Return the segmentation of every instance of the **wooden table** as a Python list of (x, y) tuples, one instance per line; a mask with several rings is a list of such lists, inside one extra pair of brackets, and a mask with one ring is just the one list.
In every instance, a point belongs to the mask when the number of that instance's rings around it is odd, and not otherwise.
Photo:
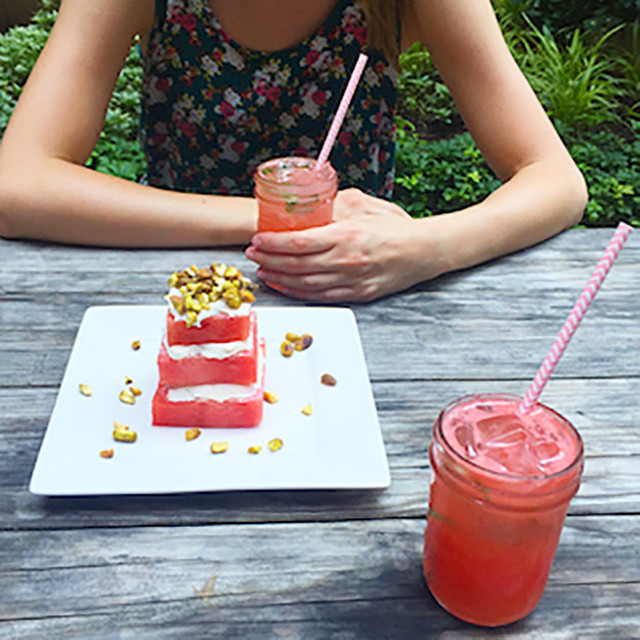
[[(103, 250), (0, 241), (0, 638), (330, 638), (350, 639), (454, 637), (489, 637), (492, 632), (460, 623), (438, 607), (421, 579), (421, 549), (428, 490), (427, 450), (432, 422), (443, 404), (465, 393), (484, 391), (524, 392), (611, 236), (612, 230), (573, 230), (539, 246), (466, 272), (456, 273), (370, 305), (354, 305), (391, 470), (391, 487), (382, 491), (277, 491), (157, 496), (46, 498), (30, 495), (28, 483), (82, 315), (88, 306), (100, 304), (159, 304), (168, 273), (177, 268), (216, 260), (239, 265), (250, 277), (255, 271), (239, 251), (147, 251)], [(543, 400), (577, 425), (585, 441), (586, 466), (581, 489), (572, 503), (544, 597), (532, 616), (500, 632), (513, 637), (640, 637), (640, 295), (640, 234), (629, 240), (544, 393)], [(259, 304), (299, 304), (265, 290)]]

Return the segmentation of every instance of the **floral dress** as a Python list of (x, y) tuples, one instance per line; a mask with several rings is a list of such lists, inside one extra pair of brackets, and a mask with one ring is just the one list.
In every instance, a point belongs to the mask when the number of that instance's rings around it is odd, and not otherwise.
[[(240, 46), (227, 35), (206, 0), (157, 0), (156, 18), (144, 61), (141, 128), (141, 143), (147, 159), (147, 180), (150, 185), (188, 192), (246, 195), (253, 193), (253, 174), (260, 161), (289, 155), (317, 157), (359, 52), (366, 50), (366, 22), (359, 0), (340, 0), (320, 27), (297, 46), (276, 52), (262, 52)], [(377, 51), (367, 51), (369, 60), (329, 159), (339, 175), (341, 188), (355, 186), (374, 195), (391, 198), (393, 182), (396, 92), (397, 75), (391, 64)]]

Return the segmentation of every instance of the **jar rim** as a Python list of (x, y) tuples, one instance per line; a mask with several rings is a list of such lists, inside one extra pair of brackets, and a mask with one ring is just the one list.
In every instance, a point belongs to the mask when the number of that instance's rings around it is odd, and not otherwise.
[[(279, 163), (285, 168), (310, 168), (314, 167), (317, 159), (298, 156), (282, 156), (284, 157), (273, 158), (262, 163), (258, 166), (255, 172), (255, 180), (260, 180), (270, 185), (278, 185), (280, 188), (285, 185), (296, 187), (301, 185), (290, 184), (274, 179), (269, 174), (265, 174), (264, 169), (269, 167), (268, 165)], [(334, 180), (337, 185), (337, 173), (330, 163), (326, 161), (317, 174), (322, 183), (327, 183), (332, 189)]]
[(574, 459), (565, 467), (551, 474), (523, 475), (492, 470), (475, 463), (455, 450), (446, 437), (443, 430), (443, 418), (450, 410), (473, 399), (478, 400), (507, 400), (519, 402), (523, 399), (515, 394), (501, 393), (481, 393), (479, 394), (468, 394), (449, 402), (439, 414), (433, 426), (433, 436), (436, 441), (446, 447), (446, 453), (456, 461), (472, 468), (493, 479), (515, 483), (526, 481), (539, 482), (546, 482), (572, 474), (583, 462), (584, 446), (581, 436), (575, 427), (565, 418), (555, 410), (539, 402), (535, 405), (552, 414), (562, 423), (566, 426), (575, 439), (576, 443), (576, 453)]

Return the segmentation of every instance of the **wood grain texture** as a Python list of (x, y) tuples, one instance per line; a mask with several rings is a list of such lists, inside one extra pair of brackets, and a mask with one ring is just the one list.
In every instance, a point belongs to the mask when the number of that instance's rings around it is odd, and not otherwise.
[[(423, 522), (403, 519), (348, 523), (245, 526), (148, 528), (116, 532), (102, 529), (25, 534), (9, 532), (0, 534), (0, 590), (3, 594), (0, 616), (6, 632), (42, 630), (41, 621), (46, 619), (48, 632), (58, 636), (92, 637), (117, 633), (120, 629), (150, 638), (210, 633), (215, 637), (274, 637), (325, 638), (336, 634), (349, 638), (417, 638), (447, 631), (454, 637), (486, 637), (490, 634), (456, 621), (442, 611), (424, 588), (420, 568)], [(583, 634), (637, 630), (640, 592), (640, 532), (637, 517), (568, 518), (545, 595), (533, 615), (508, 629), (517, 634)]]
[[(370, 517), (423, 517), (428, 496), (428, 468), (427, 449), (430, 438), (430, 427), (442, 405), (460, 395), (488, 390), (518, 393), (522, 384), (498, 381), (457, 383), (446, 381), (427, 384), (414, 382), (374, 383), (373, 387), (392, 477), (392, 486), (384, 492), (252, 492), (233, 494), (141, 497), (135, 498), (101, 497), (45, 499), (28, 494), (27, 487), (43, 434), (55, 400), (55, 390), (0, 390), (0, 402), (4, 409), (0, 422), (0, 445), (5, 473), (0, 476), (0, 529), (8, 527), (31, 528), (73, 526), (143, 525), (169, 522), (199, 524), (210, 522), (250, 522), (267, 518), (273, 521), (347, 519)], [(592, 380), (561, 380), (553, 383), (546, 396), (547, 403), (561, 412), (580, 429), (585, 445), (586, 463), (581, 489), (571, 505), (571, 512), (576, 514), (609, 513), (640, 513), (640, 432), (634, 425), (634, 413), (620, 412), (612, 422), (611, 405), (637, 406), (637, 392), (635, 386), (622, 379), (598, 381), (598, 393), (592, 393)]]
[[(0, 638), (272, 638), (407, 639), (431, 637), (489, 638), (497, 634), (517, 638), (640, 638), (640, 410), (637, 398), (640, 375), (640, 242), (632, 234), (541, 398), (577, 426), (585, 443), (586, 464), (582, 485), (571, 507), (547, 589), (538, 609), (525, 620), (496, 633), (463, 624), (442, 611), (422, 584), (420, 562), (429, 477), (427, 453), (431, 423), (445, 403), (465, 393), (500, 391), (522, 394), (576, 300), (614, 230), (573, 230), (538, 246), (468, 271), (451, 274), (373, 304), (354, 306), (391, 470), (392, 484), (386, 491), (279, 491), (150, 496), (43, 498), (28, 494), (30, 477), (82, 316), (92, 305), (161, 304), (168, 273), (178, 268), (215, 261), (239, 265), (250, 278), (256, 269), (237, 249), (165, 251), (103, 250), (0, 240)], [(258, 304), (288, 306), (302, 304), (261, 287)]]
[[(354, 306), (372, 379), (458, 379), (462, 365), (468, 379), (504, 378), (526, 379), (535, 372), (588, 279), (610, 236), (609, 230), (576, 230), (551, 240), (542, 245), (471, 270), (446, 276), (378, 303)], [(0, 242), (0, 323), (6, 330), (0, 338), (0, 358), (13, 363), (12, 371), (0, 370), (0, 385), (58, 385), (85, 308), (99, 304), (161, 304), (168, 273), (181, 266), (207, 264), (210, 260), (238, 264), (250, 278), (256, 269), (239, 251), (141, 251), (101, 250)], [(639, 249), (631, 236), (553, 377), (614, 377), (620, 374), (640, 376), (640, 341), (633, 292), (638, 292)], [(258, 304), (300, 305), (262, 287)], [(619, 336), (624, 336), (625, 348), (611, 349)], [(39, 338), (34, 341), (30, 323), (39, 327)], [(465, 344), (465, 350), (451, 350), (450, 344)], [(500, 349), (493, 348), (499, 335)]]

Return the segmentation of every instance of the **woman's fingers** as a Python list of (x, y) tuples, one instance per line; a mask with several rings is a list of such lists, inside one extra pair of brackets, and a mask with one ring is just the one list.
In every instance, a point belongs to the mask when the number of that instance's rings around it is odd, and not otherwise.
[(328, 272), (296, 274), (289, 272), (275, 271), (261, 266), (257, 271), (258, 277), (279, 290), (283, 287), (300, 291), (318, 292), (335, 286), (341, 281), (337, 274)]
[[(311, 291), (294, 287), (289, 287), (282, 285), (276, 285), (272, 287), (284, 295), (299, 299), (327, 303), (350, 302), (366, 302), (373, 299), (373, 295), (367, 294), (365, 290), (361, 292), (350, 286), (338, 286), (316, 291)], [(267, 281), (265, 281), (268, 286), (273, 286)]]
[(293, 232), (261, 233), (255, 235), (251, 246), (246, 249), (246, 256), (260, 265), (257, 274), (267, 285), (287, 295), (301, 299), (325, 302), (354, 301), (367, 301), (414, 283), (415, 278), (411, 255), (408, 248), (415, 234), (415, 222), (398, 205), (364, 194), (354, 188), (340, 193), (334, 208), (334, 222), (323, 227)]
[(299, 231), (263, 232), (253, 236), (251, 246), (268, 253), (294, 255), (303, 255), (319, 253), (327, 251), (335, 245), (334, 237), (327, 231), (327, 227), (318, 227)]
[(298, 255), (294, 255), (283, 253), (266, 252), (256, 248), (252, 245), (245, 250), (245, 255), (251, 260), (259, 264), (262, 270), (287, 273), (294, 275), (304, 274), (313, 271), (321, 271), (325, 270), (324, 266), (327, 262), (326, 257), (326, 252)]

